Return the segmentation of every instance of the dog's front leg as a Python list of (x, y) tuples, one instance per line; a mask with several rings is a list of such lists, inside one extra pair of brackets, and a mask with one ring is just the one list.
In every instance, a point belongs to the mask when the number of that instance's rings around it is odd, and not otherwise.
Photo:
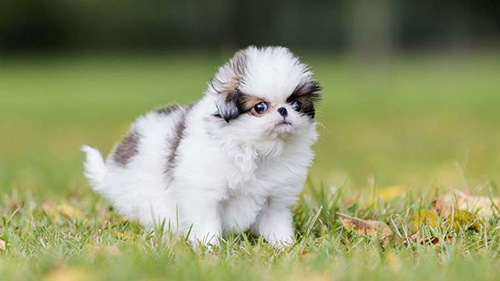
[(263, 236), (273, 247), (282, 248), (291, 246), (294, 242), (294, 237), (292, 215), (288, 205), (283, 202), (270, 198), (269, 200), (262, 210), (252, 228), (253, 232)]
[(186, 229), (186, 233), (194, 248), (200, 244), (206, 247), (214, 246), (218, 246), (221, 233), (221, 222), (219, 214), (219, 202), (199, 195), (194, 198), (190, 198), (190, 200), (185, 200), (182, 204), (183, 213), (187, 228)]

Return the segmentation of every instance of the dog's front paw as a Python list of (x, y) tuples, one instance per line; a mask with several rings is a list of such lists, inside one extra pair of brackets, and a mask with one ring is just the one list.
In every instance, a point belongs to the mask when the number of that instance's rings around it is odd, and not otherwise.
[(292, 234), (291, 236), (282, 237), (277, 239), (269, 239), (268, 241), (270, 245), (274, 248), (282, 251), (286, 249), (286, 248), (290, 248), (295, 244), (295, 240)]

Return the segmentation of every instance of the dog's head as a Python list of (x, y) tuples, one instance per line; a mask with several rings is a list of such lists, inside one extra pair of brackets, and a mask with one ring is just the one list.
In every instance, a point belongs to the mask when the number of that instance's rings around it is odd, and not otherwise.
[(207, 94), (214, 96), (215, 108), (214, 117), (219, 118), (220, 126), (230, 130), (241, 137), (256, 141), (260, 140), (264, 141), (279, 138), (287, 138), (297, 135), (303, 134), (315, 125), (315, 104), (319, 97), (320, 86), (307, 66), (299, 61), (288, 49), (281, 47), (270, 47), (262, 48), (250, 47), (236, 53), (233, 58), (219, 69), (216, 75), (210, 83)]

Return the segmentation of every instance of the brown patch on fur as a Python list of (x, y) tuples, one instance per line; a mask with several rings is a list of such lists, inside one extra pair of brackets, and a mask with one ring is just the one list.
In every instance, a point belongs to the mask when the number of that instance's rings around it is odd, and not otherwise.
[(223, 66), (223, 71), (231, 77), (228, 81), (221, 81), (216, 77), (211, 82), (212, 89), (224, 97), (224, 105), (220, 104), (218, 106), (218, 113), (214, 115), (222, 118), (227, 122), (235, 118), (242, 113), (241, 111), (240, 104), (242, 96), (238, 89), (239, 86), (243, 81), (246, 69), (246, 56), (244, 52), (240, 51), (235, 54), (227, 64)]
[(140, 137), (140, 134), (135, 131), (131, 131), (125, 135), (122, 140), (116, 147), (113, 154), (113, 160), (117, 163), (123, 166), (127, 165), (132, 157), (138, 153), (138, 145)]
[(245, 72), (246, 57), (243, 52), (239, 52), (229, 61), (229, 66), (233, 72), (234, 76), (231, 80), (221, 84), (219, 94), (226, 96), (226, 102), (230, 102), (234, 100), (236, 96), (241, 95), (237, 89), (243, 77)]
[(190, 104), (186, 107), (186, 113), (190, 111), (191, 111), (191, 110), (197, 103), (198, 102), (194, 102)]
[(180, 117), (180, 119), (176, 125), (174, 134), (171, 138), (167, 139), (170, 144), (170, 152), (167, 158), (167, 161), (165, 173), (167, 175), (167, 179), (171, 179), (173, 171), (175, 167), (176, 163), (176, 159), (178, 155), (177, 151), (180, 144), (184, 136), (184, 132), (186, 127), (186, 118), (188, 114), (191, 110), (197, 103), (193, 103), (186, 107), (184, 111)]
[(175, 129), (175, 133), (174, 138), (170, 140), (171, 148), (171, 152), (168, 157), (167, 162), (167, 171), (172, 170), (175, 166), (176, 159), (177, 155), (177, 151), (184, 133), (185, 127), (185, 116), (182, 116), (182, 120), (180, 120), (177, 124)]
[(241, 79), (245, 73), (246, 69), (246, 62), (247, 58), (244, 52), (242, 51), (238, 51), (233, 57), (230, 63), (236, 74), (237, 73), (240, 77)]
[(227, 71), (233, 72), (229, 81), (221, 81), (215, 78), (211, 81), (211, 85), (214, 90), (218, 93), (222, 95), (228, 95), (233, 94), (236, 92), (239, 85), (245, 73), (246, 61), (246, 55), (241, 51), (236, 53), (224, 67), (229, 69)]
[[(239, 86), (240, 80), (242, 78), (238, 77), (235, 77), (230, 81), (222, 84), (221, 89), (221, 90), (219, 93), (219, 94), (228, 96), (233, 94), (235, 93), (238, 86)], [(227, 100), (227, 97), (226, 98)]]
[(172, 105), (167, 105), (161, 108), (156, 110), (156, 111), (158, 114), (167, 115), (171, 114), (171, 113), (176, 111), (182, 108), (179, 105), (175, 104)]

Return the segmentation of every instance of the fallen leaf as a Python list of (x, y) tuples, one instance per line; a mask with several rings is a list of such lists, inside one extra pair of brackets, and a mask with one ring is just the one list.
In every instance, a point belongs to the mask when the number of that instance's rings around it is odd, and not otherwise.
[[(440, 239), (438, 237), (432, 236), (428, 238), (427, 241), (433, 244), (438, 247), (441, 247), (440, 243)], [(455, 241), (454, 237), (450, 236), (444, 236), (442, 239), (444, 242), (455, 243)]]
[(371, 239), (375, 239), (380, 238), (382, 241), (393, 235), (393, 233), (389, 226), (385, 223), (380, 221), (364, 220), (346, 215), (345, 214), (337, 213), (341, 222), (343, 227), (349, 232), (353, 231), (359, 235), (366, 235), (371, 237)]
[(422, 210), (419, 212), (414, 212), (413, 217), (414, 225), (415, 229), (417, 229), (422, 225), (429, 225), (433, 227), (437, 227), (438, 225), (437, 216), (436, 212), (432, 211)]
[(346, 207), (351, 205), (355, 203), (355, 201), (354, 200), (350, 200), (348, 199), (344, 201), (344, 206), (346, 206)]
[(2, 251), (6, 250), (6, 242), (4, 240), (0, 239), (0, 250), (4, 250)]
[(10, 205), (10, 210), (14, 210), (19, 209), (24, 205), (24, 202), (18, 199), (12, 199), (9, 205)]
[(102, 217), (106, 217), (109, 213), (110, 215), (111, 211), (110, 208), (102, 208), (101, 210), (100, 208), (99, 215)]
[(407, 192), (407, 188), (405, 186), (399, 185), (394, 185), (396, 186), (391, 186), (383, 188), (377, 190), (377, 196), (384, 201), (391, 201), (403, 195)]
[(40, 206), (41, 206), (41, 207), (44, 211), (49, 212), (55, 204), (54, 200), (47, 200), (43, 202), (42, 202)]
[(434, 199), (432, 202), (433, 208), (436, 212), (440, 214), (449, 215), (452, 211), (450, 207), (452, 206), (450, 206), (440, 199)]
[(55, 212), (64, 216), (68, 218), (70, 218), (74, 219), (79, 217), (80, 215), (79, 211), (70, 205), (63, 203), (58, 205), (57, 205), (54, 210)]
[(442, 200), (437, 199), (433, 201), (433, 205), (434, 209), (440, 213), (441, 215), (446, 217), (453, 213), (456, 210), (460, 210), (467, 211), (471, 213), (476, 214), (480, 217), (485, 219), (489, 219), (492, 215), (499, 216), (500, 198), (494, 198), (478, 196), (473, 196), (459, 190), (453, 190), (453, 191), (445, 195)]
[[(449, 214), (448, 214), (446, 218), (442, 219), (443, 225), (448, 226), (452, 226), (455, 228), (461, 227), (466, 229), (475, 230), (479, 230), (482, 225), (483, 227), (483, 222), (472, 213), (467, 211), (461, 210), (456, 210)], [(422, 225), (426, 225), (431, 226), (435, 228), (438, 227), (438, 219), (439, 215), (435, 211), (422, 210), (419, 212), (415, 212), (413, 216), (414, 228), (417, 229)]]
[[(418, 231), (407, 239), (406, 238), (405, 244), (409, 244), (409, 241), (413, 241), (421, 244), (422, 245), (434, 245), (438, 247), (440, 247), (440, 240), (438, 237), (434, 236), (430, 236), (422, 237), (422, 235), (420, 231)], [(454, 243), (455, 241), (454, 237), (452, 236), (445, 236), (442, 238), (444, 242)]]
[(485, 225), (483, 223), (477, 216), (470, 212), (463, 210), (457, 210), (448, 216), (447, 222), (450, 223), (453, 227), (457, 228), (460, 226), (464, 228), (479, 231), (481, 227), (481, 226)]
[(64, 269), (60, 269), (54, 270), (45, 275), (42, 279), (44, 281), (82, 281), (91, 280), (90, 276), (86, 272), (81, 269), (73, 268), (62, 268)]

